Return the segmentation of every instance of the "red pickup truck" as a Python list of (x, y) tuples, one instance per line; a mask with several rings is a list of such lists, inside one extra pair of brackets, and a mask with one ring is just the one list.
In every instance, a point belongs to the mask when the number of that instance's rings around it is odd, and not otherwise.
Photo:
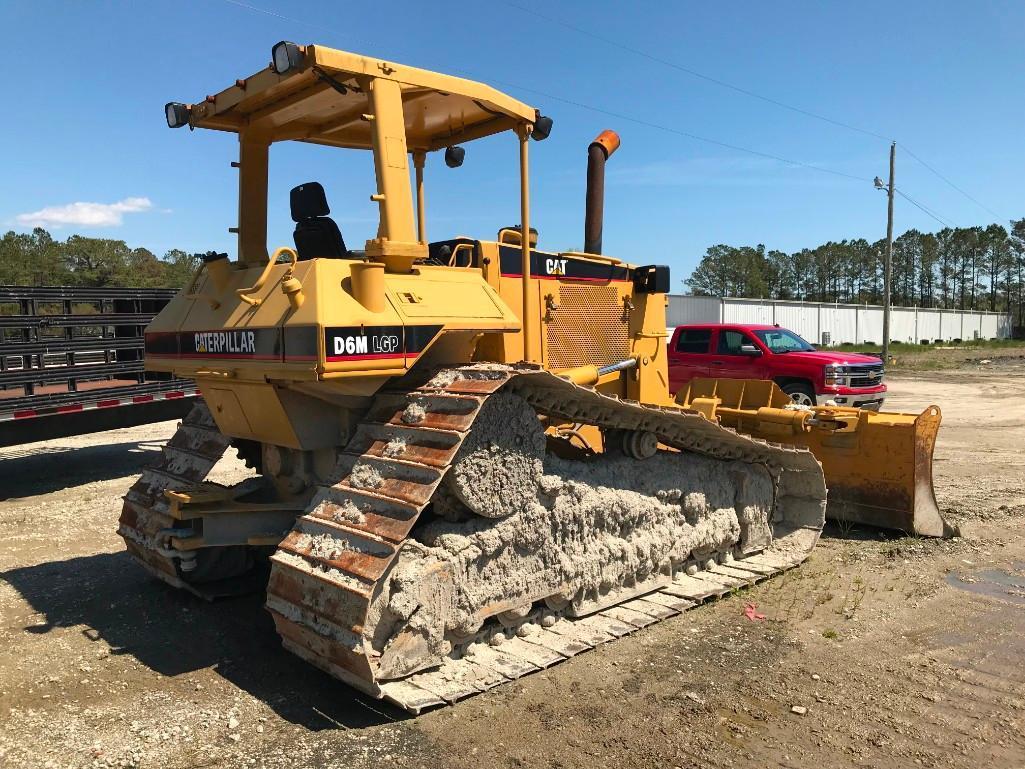
[(879, 358), (858, 354), (820, 351), (792, 331), (772, 325), (738, 324), (696, 324), (677, 327), (669, 341), (668, 357), (670, 389), (674, 393), (694, 377), (773, 380), (799, 404), (820, 405), (831, 400), (839, 405), (878, 410), (883, 402), (887, 388), (883, 381), (883, 363)]

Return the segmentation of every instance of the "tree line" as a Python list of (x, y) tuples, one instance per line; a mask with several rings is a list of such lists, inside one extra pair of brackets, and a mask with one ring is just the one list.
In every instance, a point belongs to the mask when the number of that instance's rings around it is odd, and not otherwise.
[[(927, 234), (912, 228), (895, 239), (893, 245), (891, 296), (893, 305), (1011, 312), (1018, 327), (1025, 325), (1025, 218), (1011, 221), (1008, 229), (999, 224), (962, 228), (947, 228)], [(851, 303), (882, 304), (886, 239), (872, 242), (862, 238), (829, 243), (791, 253), (767, 249), (764, 245), (738, 247), (722, 244), (710, 246), (686, 283), (695, 295)]]
[[(891, 292), (894, 305), (1011, 312), (1018, 327), (1025, 326), (1025, 218), (1011, 221), (1009, 230), (998, 224), (965, 228), (946, 228), (930, 234), (910, 229), (894, 240)], [(714, 245), (709, 248), (686, 283), (695, 295), (878, 304), (882, 302), (885, 240), (854, 239), (832, 242), (790, 253), (759, 246)], [(160, 257), (145, 248), (132, 248), (123, 241), (70, 235), (62, 242), (40, 227), (29, 233), (6, 232), (0, 240), (0, 285), (47, 285), (151, 287), (182, 288), (200, 264), (201, 256), (173, 248)]]
[(65, 240), (54, 239), (45, 229), (37, 228), (30, 233), (7, 232), (0, 240), (0, 285), (22, 285), (26, 286), (55, 285), (97, 287), (111, 286), (180, 288), (185, 286), (200, 263), (200, 255), (174, 249), (159, 257), (147, 249), (130, 247), (124, 241), (71, 235)]

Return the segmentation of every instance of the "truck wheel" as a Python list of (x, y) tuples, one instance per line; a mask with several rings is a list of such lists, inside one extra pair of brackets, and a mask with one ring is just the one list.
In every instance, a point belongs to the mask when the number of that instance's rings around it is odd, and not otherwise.
[(804, 383), (792, 383), (782, 387), (783, 392), (790, 396), (795, 403), (806, 406), (816, 406), (816, 399), (814, 391), (810, 386)]

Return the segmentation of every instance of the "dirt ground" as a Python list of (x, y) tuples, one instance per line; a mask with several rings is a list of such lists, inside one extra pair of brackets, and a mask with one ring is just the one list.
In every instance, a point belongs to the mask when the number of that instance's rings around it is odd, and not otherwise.
[[(169, 423), (0, 450), (0, 765), (7, 767), (509, 767), (910, 767), (1021, 767), (1025, 762), (1025, 361), (896, 376), (887, 408), (910, 411), (935, 402), (945, 411), (934, 464), (938, 500), (963, 536), (944, 541), (903, 538), (869, 530), (828, 528), (810, 560), (795, 571), (459, 704), (413, 718), (347, 688), (282, 650), (259, 596), (209, 604), (159, 584), (130, 562), (115, 531), (122, 494), (175, 428)], [(238, 462), (218, 466), (219, 480), (230, 480), (244, 471)], [(745, 605), (754, 604), (765, 619), (747, 619)]]

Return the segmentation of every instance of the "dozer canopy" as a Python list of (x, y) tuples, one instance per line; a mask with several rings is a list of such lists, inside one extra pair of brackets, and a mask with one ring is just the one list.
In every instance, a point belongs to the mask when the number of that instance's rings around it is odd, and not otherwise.
[[(446, 165), (454, 168), (462, 163), (463, 150), (456, 144), (511, 130), (519, 140), (521, 230), (529, 232), (527, 140), (547, 138), (553, 122), (531, 107), (488, 86), (473, 81), (315, 45), (300, 46), (284, 40), (273, 47), (270, 66), (195, 104), (172, 102), (165, 105), (166, 121), (171, 128), (197, 127), (236, 132), (240, 138), (239, 221), (235, 229), (239, 238), (238, 262), (249, 266), (266, 263), (268, 149), (273, 142), (292, 140), (343, 148), (372, 150), (377, 184), (369, 197), (379, 205), (380, 219), (376, 237), (366, 240), (365, 257), (385, 263), (391, 272), (409, 272), (414, 262), (427, 256), (424, 180), (425, 153), (444, 148)], [(408, 159), (411, 154), (415, 171), (415, 206)], [(524, 263), (529, 260), (529, 245), (522, 245)]]
[(372, 93), (376, 82), (387, 81), (398, 84), (402, 102), (407, 150), (432, 151), (536, 122), (537, 110), (486, 85), (469, 80), (316, 45), (299, 46), (284, 41), (273, 48), (273, 60), (268, 67), (193, 105), (168, 104), (168, 123), (175, 127), (173, 111), (178, 106), (180, 125), (238, 132), (256, 131), (272, 141), (296, 140), (346, 148), (373, 149)]

